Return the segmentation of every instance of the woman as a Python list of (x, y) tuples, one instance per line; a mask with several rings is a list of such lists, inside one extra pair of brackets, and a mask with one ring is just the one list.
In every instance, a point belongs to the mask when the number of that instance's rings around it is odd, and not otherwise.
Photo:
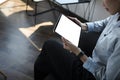
[(120, 80), (120, 62), (119, 64), (120, 58), (120, 4), (120, 0), (103, 0), (103, 4), (105, 8), (111, 15), (111, 16), (106, 19), (99, 21), (92, 22), (86, 23), (82, 23), (76, 19), (75, 20), (81, 25), (82, 29), (83, 30), (91, 32), (90, 31), (102, 32), (100, 36), (92, 53), (92, 57), (89, 57), (78, 47), (76, 47), (71, 43), (67, 40), (63, 38), (62, 39), (63, 44), (60, 43), (56, 41), (50, 40), (46, 42), (45, 43), (41, 52), (41, 53), (35, 63), (35, 68), (34, 66), (35, 72), (35, 80), (42, 80), (44, 79), (46, 75), (51, 74), (53, 75), (55, 80), (94, 80), (94, 76), (96, 80)]

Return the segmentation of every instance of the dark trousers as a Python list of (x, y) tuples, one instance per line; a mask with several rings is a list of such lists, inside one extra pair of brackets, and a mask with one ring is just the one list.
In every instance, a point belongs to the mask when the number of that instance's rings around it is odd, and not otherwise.
[(78, 57), (77, 57), (72, 53), (71, 53), (63, 48), (63, 47), (62, 43), (58, 42), (54, 40), (49, 40), (45, 42), (43, 46), (42, 50), (35, 63), (34, 68), (34, 79), (37, 80), (44, 80), (50, 73), (53, 76), (52, 79), (48, 79), (51, 80), (95, 80), (95, 79), (92, 74), (82, 67), (83, 64)]

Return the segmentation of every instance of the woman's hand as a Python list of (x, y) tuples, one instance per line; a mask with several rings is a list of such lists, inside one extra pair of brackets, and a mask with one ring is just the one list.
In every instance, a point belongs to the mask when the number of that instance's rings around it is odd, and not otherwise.
[[(80, 54), (81, 49), (77, 47), (70, 42), (64, 38), (62, 36), (63, 47), (68, 50), (72, 52), (73, 52), (77, 57), (79, 53)], [(81, 58), (80, 56), (80, 59), (83, 63), (86, 62), (86, 61), (88, 57), (84, 54)]]
[(74, 17), (67, 17), (70, 19), (80, 26), (81, 26), (82, 30), (87, 31), (87, 25), (86, 24), (81, 22), (81, 21)]
[(80, 52), (81, 51), (80, 48), (77, 47), (70, 42), (64, 38), (62, 36), (62, 40), (64, 49), (70, 50), (68, 51), (75, 53), (73, 54), (78, 55)]

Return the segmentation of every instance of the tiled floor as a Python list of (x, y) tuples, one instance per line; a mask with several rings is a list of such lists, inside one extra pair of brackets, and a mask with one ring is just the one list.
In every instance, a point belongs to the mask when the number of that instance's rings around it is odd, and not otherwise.
[[(53, 13), (55, 12), (51, 12), (40, 15), (37, 16), (37, 22), (35, 26), (34, 25), (34, 16), (28, 16), (26, 13), (26, 1), (22, 0), (8, 0), (8, 1), (1, 5), (0, 6), (0, 43), (0, 70), (6, 74), (8, 78), (8, 80), (33, 80), (34, 73), (33, 69), (35, 60), (39, 54), (42, 46), (45, 41), (50, 38), (53, 38), (58, 39), (54, 33), (52, 31), (54, 24), (56, 20)], [(33, 8), (33, 6), (29, 6), (31, 7), (28, 10), (30, 13)], [(31, 5), (33, 5), (32, 3)], [(42, 4), (43, 6), (43, 3)]]
[[(26, 13), (26, 0), (9, 0), (4, 3), (5, 4), (0, 5), (0, 71), (4, 72), (6, 74), (8, 79), (6, 80), (34, 80), (34, 63), (42, 48), (43, 43), (47, 40), (51, 38), (53, 38), (57, 40), (59, 40), (59, 36), (57, 36), (54, 32), (53, 34), (53, 29), (57, 19), (58, 15), (59, 14), (55, 11), (53, 11), (43, 14), (35, 16), (37, 17), (37, 21), (35, 25), (34, 22), (34, 16), (28, 16)], [(47, 2), (40, 2), (38, 8), (39, 6), (38, 11), (39, 12), (50, 8)], [(31, 13), (33, 12), (34, 8), (34, 3), (30, 3), (29, 5), (28, 12)], [(62, 12), (68, 15), (77, 16), (67, 11), (63, 12), (65, 11), (61, 8), (60, 7), (61, 11)], [(80, 18), (81, 20), (86, 21), (84, 20)], [(87, 44), (86, 46), (88, 46)]]

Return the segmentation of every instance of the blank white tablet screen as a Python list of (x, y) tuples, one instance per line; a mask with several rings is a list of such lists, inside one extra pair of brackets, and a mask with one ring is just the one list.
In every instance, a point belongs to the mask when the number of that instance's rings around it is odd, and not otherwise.
[(79, 40), (81, 32), (81, 27), (75, 23), (65, 16), (63, 15), (61, 15), (61, 17), (59, 21), (55, 30), (55, 32), (56, 32), (60, 35), (64, 37), (64, 38), (68, 40), (73, 44), (76, 46), (78, 46), (79, 42)]
[(78, 0), (55, 0), (61, 4), (65, 4), (74, 3), (78, 3), (80, 1)]

